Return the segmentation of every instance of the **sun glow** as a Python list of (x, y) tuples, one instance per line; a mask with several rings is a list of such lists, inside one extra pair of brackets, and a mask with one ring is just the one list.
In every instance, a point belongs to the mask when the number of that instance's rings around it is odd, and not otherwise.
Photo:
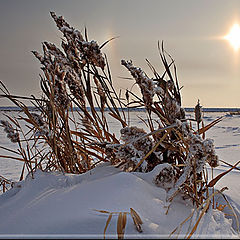
[(224, 39), (228, 40), (231, 45), (236, 52), (239, 50), (240, 46), (240, 28), (239, 23), (238, 25), (237, 23), (233, 25), (229, 33), (225, 36), (224, 35)]

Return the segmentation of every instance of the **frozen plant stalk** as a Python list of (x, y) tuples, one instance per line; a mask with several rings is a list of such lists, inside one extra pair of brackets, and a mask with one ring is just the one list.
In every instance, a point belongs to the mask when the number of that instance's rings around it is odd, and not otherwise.
[(202, 123), (202, 106), (200, 105), (200, 101), (198, 98), (198, 102), (197, 105), (196, 105), (194, 110), (195, 114), (195, 119), (197, 122), (198, 130), (199, 132), (199, 126), (201, 121)]

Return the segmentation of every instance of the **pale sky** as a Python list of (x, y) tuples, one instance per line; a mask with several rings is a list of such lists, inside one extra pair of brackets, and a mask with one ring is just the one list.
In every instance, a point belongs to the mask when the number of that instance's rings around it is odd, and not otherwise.
[[(234, 0), (117, 0), (0, 0), (0, 79), (5, 83), (12, 94), (28, 96), (32, 94), (38, 96), (40, 92), (39, 80), (40, 64), (30, 51), (35, 50), (41, 51), (41, 42), (48, 41), (60, 46), (61, 36), (48, 12), (55, 11), (57, 15), (63, 15), (70, 25), (80, 30), (87, 26), (89, 39), (94, 39), (100, 44), (112, 37), (121, 36), (103, 48), (103, 52), (107, 53), (112, 71), (113, 80), (117, 89), (131, 88), (133, 82), (125, 80), (118, 77), (130, 77), (130, 75), (120, 63), (121, 59), (132, 60), (135, 65), (150, 73), (144, 58), (147, 58), (161, 74), (163, 70), (159, 57), (157, 46), (157, 42), (164, 40), (165, 48), (175, 60), (178, 71), (178, 79), (183, 86), (182, 95), (184, 107), (194, 107), (198, 99), (204, 107), (240, 107), (240, 49), (237, 53), (227, 41), (220, 38), (229, 32), (232, 25), (240, 20), (240, 0)], [(9, 101), (0, 99), (0, 106), (11, 105)]]

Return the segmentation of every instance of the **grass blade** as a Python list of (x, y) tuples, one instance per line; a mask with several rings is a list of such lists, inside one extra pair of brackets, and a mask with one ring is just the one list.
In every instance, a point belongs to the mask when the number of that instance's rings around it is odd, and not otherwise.
[(229, 208), (232, 212), (234, 217), (235, 217), (236, 221), (238, 235), (239, 233), (239, 225), (240, 227), (238, 217), (235, 211), (226, 197), (222, 192), (219, 193), (222, 195), (226, 202)]
[(122, 220), (123, 234), (124, 234), (127, 221), (127, 213), (125, 212), (124, 211)]
[(239, 160), (233, 167), (226, 171), (220, 174), (209, 182), (208, 185), (208, 187), (212, 187), (225, 175), (235, 168), (240, 162)]
[(114, 214), (110, 213), (105, 226), (104, 231), (104, 238), (105, 240), (105, 236), (107, 228), (112, 218), (112, 215)]
[(136, 212), (136, 211), (131, 208), (130, 209), (130, 213), (134, 223), (136, 227), (137, 231), (141, 233), (142, 231), (141, 224), (143, 223), (140, 217)]
[(118, 216), (117, 225), (117, 229), (118, 239), (123, 239), (123, 224), (122, 220), (123, 216), (122, 218), (122, 212), (120, 212)]
[(192, 229), (192, 230), (188, 236), (187, 239), (190, 239), (195, 231), (196, 231), (197, 228), (201, 219), (209, 207), (210, 203), (210, 200), (208, 200), (201, 213), (198, 219), (197, 220), (197, 221)]
[(96, 211), (102, 213), (110, 214), (110, 212), (109, 211), (101, 210), (93, 209), (93, 211)]
[(220, 117), (218, 118), (206, 126), (205, 126), (200, 129), (199, 130), (199, 135), (200, 135), (204, 133), (212, 127), (218, 123), (223, 120), (224, 117)]

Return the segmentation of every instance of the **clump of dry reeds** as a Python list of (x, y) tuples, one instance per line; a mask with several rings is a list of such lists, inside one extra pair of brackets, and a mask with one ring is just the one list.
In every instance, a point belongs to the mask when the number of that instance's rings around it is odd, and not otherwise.
[(136, 211), (132, 208), (131, 207), (129, 212), (111, 212), (104, 210), (94, 210), (96, 211), (104, 214), (108, 214), (109, 215), (104, 229), (104, 240), (105, 238), (107, 229), (112, 219), (113, 215), (118, 215), (117, 224), (117, 229), (118, 239), (122, 239), (124, 238), (125, 230), (127, 222), (127, 215), (130, 215), (132, 219), (137, 231), (141, 233), (142, 231), (142, 227), (141, 225), (143, 224), (142, 220)]
[[(127, 90), (125, 97), (119, 95), (114, 88), (109, 65), (106, 57), (101, 50), (111, 39), (100, 45), (95, 41), (88, 40), (86, 28), (84, 34), (69, 25), (63, 17), (51, 12), (52, 17), (63, 36), (61, 48), (52, 43), (46, 42), (42, 43), (43, 53), (33, 51), (34, 56), (41, 62), (43, 74), (40, 80), (42, 92), (42, 98), (38, 99), (34, 97), (26, 98), (11, 95), (2, 83), (1, 89), (4, 95), (20, 108), (24, 114), (17, 119), (9, 118), (15, 129), (7, 122), (1, 122), (11, 141), (19, 143), (18, 160), (24, 161), (24, 165), (20, 180), (22, 179), (25, 167), (31, 173), (37, 168), (47, 171), (59, 170), (68, 173), (81, 174), (91, 169), (101, 162), (109, 162), (125, 171), (135, 171), (148, 172), (154, 169), (158, 164), (165, 164), (161, 171), (154, 177), (153, 182), (158, 186), (165, 188), (167, 192), (167, 200), (171, 202), (177, 193), (182, 193), (184, 197), (190, 198), (197, 207), (201, 206), (208, 197), (208, 190), (209, 186), (206, 171), (206, 163), (212, 168), (218, 166), (218, 158), (215, 152), (213, 140), (205, 138), (205, 132), (221, 120), (220, 117), (205, 127), (203, 124), (201, 107), (199, 101), (195, 109), (195, 119), (187, 119), (181, 101), (181, 93), (174, 61), (164, 49), (163, 45), (157, 44), (164, 71), (161, 76), (147, 59), (147, 63), (153, 74), (152, 79), (140, 68), (134, 66), (132, 61), (121, 60), (121, 64), (129, 71), (141, 91), (141, 96), (137, 96), (134, 92)], [(125, 109), (129, 110), (133, 106), (146, 108), (147, 123), (149, 129), (148, 133), (136, 126), (130, 126), (126, 118)], [(116, 138), (115, 133), (110, 131), (106, 114), (118, 121), (122, 126), (120, 139)], [(30, 100), (39, 113), (33, 113), (23, 102), (24, 98)], [(29, 130), (26, 134), (22, 129), (18, 121), (24, 121)], [(192, 122), (197, 122), (197, 129), (192, 128)], [(26, 148), (21, 147), (23, 140), (26, 144)], [(154, 122), (157, 116), (157, 127)]]
[[(38, 113), (32, 113), (24, 103), (17, 98), (10, 94), (3, 84), (1, 89), (5, 96), (9, 98), (13, 103), (20, 107), (25, 116), (19, 118), (27, 123), (29, 129), (28, 136), (25, 140), (32, 151), (34, 147), (35, 156), (29, 151), (29, 159), (34, 159), (37, 163), (31, 170), (37, 168), (50, 171), (59, 170), (69, 173), (82, 173), (88, 171), (99, 162), (107, 161), (105, 151), (100, 145), (109, 142), (118, 144), (119, 140), (109, 130), (108, 122), (106, 120), (106, 108), (111, 116), (119, 121), (124, 128), (127, 125), (125, 119), (125, 114), (121, 109), (122, 104), (113, 86), (109, 67), (106, 56), (102, 54), (101, 49), (108, 41), (99, 46), (96, 41), (89, 41), (86, 30), (84, 36), (77, 30), (70, 26), (61, 16), (57, 17), (55, 13), (51, 11), (51, 15), (59, 29), (63, 33), (62, 49), (58, 48), (53, 43), (43, 42), (43, 55), (34, 50), (33, 53), (42, 65), (42, 70), (44, 74), (41, 78), (40, 82), (43, 95), (41, 99), (32, 98), (28, 98), (38, 111)], [(13, 124), (19, 124), (11, 118)], [(43, 146), (44, 142), (44, 146), (42, 149), (38, 146)], [(96, 111), (98, 107), (101, 111)], [(77, 107), (76, 111), (73, 110)]]

